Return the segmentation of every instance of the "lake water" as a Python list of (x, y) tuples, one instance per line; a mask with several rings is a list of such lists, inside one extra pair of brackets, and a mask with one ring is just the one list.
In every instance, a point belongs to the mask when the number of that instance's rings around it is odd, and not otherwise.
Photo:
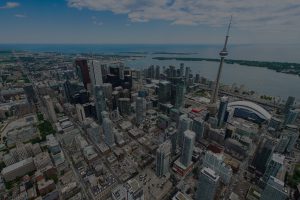
[[(259, 92), (261, 94), (271, 95), (285, 99), (290, 95), (294, 96), (300, 101), (300, 77), (295, 75), (291, 75), (278, 72), (264, 68), (244, 66), (236, 64), (227, 64), (225, 63), (223, 67), (221, 78), (222, 83), (231, 85), (235, 83), (239, 85), (243, 84), (249, 89)], [(145, 68), (152, 64), (155, 65), (166, 66), (173, 65), (179, 67), (180, 63), (184, 63), (186, 67), (189, 66), (194, 73), (198, 73), (202, 76), (207, 78), (211, 80), (215, 80), (219, 64), (220, 63), (215, 62), (201, 61), (185, 61), (187, 62), (172, 60), (155, 60), (150, 57), (145, 58), (127, 62), (127, 65), (136, 68)]]
[[(167, 66), (171, 65), (178, 66), (183, 62), (186, 66), (190, 66), (194, 73), (200, 73), (200, 75), (209, 79), (214, 80), (217, 74), (218, 62), (197, 61), (193, 61), (157, 60), (152, 59), (152, 57), (161, 56), (171, 57), (172, 56), (177, 57), (181, 56), (186, 57), (218, 58), (218, 53), (223, 45), (134, 45), (115, 44), (111, 45), (66, 45), (62, 44), (56, 45), (42, 44), (38, 45), (34, 44), (4, 44), (0, 45), (0, 50), (23, 50), (39, 52), (44, 51), (67, 53), (90, 53), (117, 54), (121, 53), (125, 55), (131, 54), (127, 52), (145, 52), (146, 57), (141, 59), (126, 62), (128, 66), (138, 68), (144, 68), (153, 65)], [(295, 97), (300, 101), (300, 77), (293, 75), (278, 73), (274, 71), (263, 68), (245, 66), (241, 66), (236, 64), (225, 64), (222, 71), (221, 82), (227, 84), (231, 84), (235, 83), (239, 85), (244, 84), (248, 89), (256, 91), (263, 94), (277, 96), (285, 99), (290, 95)], [(300, 63), (300, 45), (229, 45), (229, 59), (240, 59), (249, 60), (270, 61), (293, 62)], [(190, 55), (153, 55), (152, 52), (162, 52), (187, 53)]]

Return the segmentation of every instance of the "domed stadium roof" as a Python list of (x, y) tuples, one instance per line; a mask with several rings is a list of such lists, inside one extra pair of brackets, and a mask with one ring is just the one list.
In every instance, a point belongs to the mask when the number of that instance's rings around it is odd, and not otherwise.
[(262, 107), (252, 102), (248, 101), (236, 101), (228, 104), (228, 107), (233, 108), (240, 108), (248, 110), (254, 113), (260, 117), (261, 118), (266, 120), (270, 120), (271, 118), (271, 114), (266, 110)]

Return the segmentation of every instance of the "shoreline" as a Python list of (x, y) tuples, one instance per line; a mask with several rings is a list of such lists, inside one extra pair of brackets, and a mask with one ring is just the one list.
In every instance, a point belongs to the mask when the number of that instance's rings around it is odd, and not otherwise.
[[(300, 77), (300, 63), (279, 62), (265, 61), (257, 61), (243, 60), (225, 59), (224, 63), (229, 64), (237, 64), (245, 66), (254, 67), (266, 68), (277, 72), (282, 73), (296, 75)], [(197, 58), (171, 57), (154, 57), (151, 59), (158, 60), (168, 60), (187, 61), (202, 61), (215, 62), (219, 62), (220, 60), (221, 59), (205, 58)], [(292, 71), (285, 71), (287, 70), (294, 70)]]

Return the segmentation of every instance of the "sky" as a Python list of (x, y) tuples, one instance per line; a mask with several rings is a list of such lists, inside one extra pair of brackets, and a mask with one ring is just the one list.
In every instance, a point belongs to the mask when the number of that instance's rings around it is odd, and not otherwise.
[(7, 0), (0, 0), (0, 43), (18, 43), (67, 44), (219, 44), (223, 43), (230, 17), (233, 16), (232, 28), (230, 32), (230, 43), (235, 44), (299, 44), (300, 34), (300, 0)]

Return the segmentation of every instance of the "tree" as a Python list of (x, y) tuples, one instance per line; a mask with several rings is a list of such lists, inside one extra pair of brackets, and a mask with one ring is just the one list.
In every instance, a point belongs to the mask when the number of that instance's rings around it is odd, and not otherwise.
[(195, 178), (197, 179), (199, 174), (199, 172), (198, 174), (199, 169), (197, 165), (193, 170), (194, 171), (192, 171)]
[(42, 113), (38, 113), (37, 116), (37, 117), (39, 121), (43, 121), (44, 119), (43, 114)]
[(6, 167), (5, 163), (3, 161), (1, 162), (0, 163), (0, 171), (2, 171), (2, 169)]

